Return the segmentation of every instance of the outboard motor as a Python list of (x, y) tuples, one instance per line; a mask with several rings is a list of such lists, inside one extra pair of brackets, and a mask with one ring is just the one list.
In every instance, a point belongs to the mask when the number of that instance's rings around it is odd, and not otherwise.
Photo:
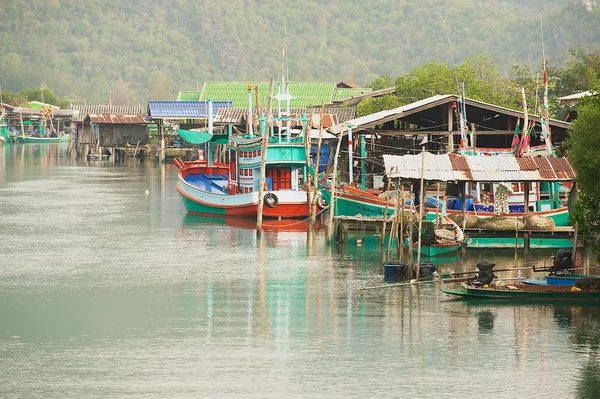
[(573, 268), (572, 253), (569, 249), (561, 248), (557, 252), (553, 260), (553, 266), (551, 272), (555, 273), (562, 270)]
[(493, 272), (493, 269), (496, 263), (492, 263), (486, 260), (480, 262), (476, 265), (478, 269), (478, 273), (476, 281), (482, 284), (490, 284), (496, 277)]

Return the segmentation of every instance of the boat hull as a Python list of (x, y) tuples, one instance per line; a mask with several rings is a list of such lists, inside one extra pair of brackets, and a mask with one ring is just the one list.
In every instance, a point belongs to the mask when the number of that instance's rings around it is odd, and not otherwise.
[(514, 284), (517, 289), (501, 288), (503, 289), (493, 288), (488, 288), (464, 287), (458, 290), (442, 288), (441, 291), (447, 294), (460, 297), (467, 299), (491, 299), (514, 300), (543, 301), (600, 301), (600, 292), (596, 291), (572, 291), (570, 286), (556, 286), (528, 285)]
[[(334, 208), (335, 216), (343, 216), (384, 217), (384, 215), (390, 216), (394, 214), (396, 205), (394, 201), (389, 201), (353, 187), (343, 186), (335, 190), (335, 203)], [(554, 222), (555, 226), (569, 226), (569, 217), (568, 206), (555, 209), (530, 213), (536, 215), (551, 218)], [(433, 220), (443, 212), (434, 208), (426, 208), (426, 220)], [(497, 216), (491, 212), (478, 212), (468, 211), (466, 215), (472, 215), (481, 218), (488, 218)], [(322, 185), (321, 192), (328, 205), (331, 203), (331, 195), (330, 188)], [(500, 215), (515, 218), (523, 218), (524, 213), (511, 213)], [(445, 210), (446, 214), (451, 215), (460, 215), (462, 211), (454, 210)], [(541, 242), (539, 247), (546, 247)], [(405, 210), (410, 209), (406, 205)], [(514, 247), (514, 239), (511, 246)]]
[(523, 285), (524, 284), (543, 285), (548, 286), (573, 286), (575, 282), (581, 279), (593, 277), (589, 275), (577, 274), (568, 274), (566, 275), (548, 275), (543, 279), (528, 279), (522, 280)]
[(40, 137), (26, 136), (22, 136), (16, 135), (18, 136), (14, 136), (17, 142), (28, 143), (57, 143), (68, 142), (71, 136), (66, 135), (55, 137)]
[[(449, 253), (459, 250), (461, 248), (461, 244), (459, 242), (458, 244), (444, 245), (438, 245), (422, 246), (420, 252), (422, 256), (432, 257)], [(413, 251), (418, 253), (418, 247), (413, 245)]]
[[(194, 164), (180, 169), (176, 188), (183, 198), (184, 205), (188, 213), (194, 215), (249, 217), (255, 217), (258, 213), (258, 192), (230, 194), (227, 190), (227, 179), (224, 173), (226, 169), (225, 165), (216, 166), (209, 169), (199, 164)], [(267, 192), (276, 198), (276, 204), (270, 206), (264, 201), (263, 212), (263, 217), (274, 218), (304, 218), (308, 216), (309, 212), (306, 192), (302, 190), (280, 190)], [(219, 177), (216, 178), (202, 178), (207, 175)]]

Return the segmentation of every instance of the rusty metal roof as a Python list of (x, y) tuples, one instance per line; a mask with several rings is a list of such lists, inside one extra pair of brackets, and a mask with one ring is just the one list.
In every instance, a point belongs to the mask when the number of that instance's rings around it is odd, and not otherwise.
[(105, 114), (89, 114), (88, 117), (90, 122), (98, 124), (147, 124), (146, 115), (127, 115)]
[(145, 114), (145, 107), (139, 106), (120, 106), (98, 105), (89, 105), (72, 105), (72, 109), (76, 112), (74, 116), (73, 121), (77, 122), (81, 122), (90, 114), (107, 114), (128, 115)]
[[(547, 156), (532, 156), (518, 157), (508, 154), (492, 156), (472, 155), (442, 154), (437, 155), (424, 152), (424, 179), (430, 181), (475, 181), (488, 182), (551, 181), (572, 181), (575, 177), (575, 172), (566, 158), (555, 158)], [(422, 154), (397, 156), (393, 155), (383, 155), (386, 172), (393, 178), (416, 180), (421, 178), (423, 158)]]

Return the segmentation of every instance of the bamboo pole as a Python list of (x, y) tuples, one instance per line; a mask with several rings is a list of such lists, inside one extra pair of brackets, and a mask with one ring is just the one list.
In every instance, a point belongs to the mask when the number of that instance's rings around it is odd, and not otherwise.
[(337, 163), (343, 136), (343, 130), (339, 135), (335, 154), (332, 174), (332, 178), (330, 200), (329, 211), (328, 234), (329, 239), (328, 241), (329, 243), (331, 239), (333, 234), (333, 224), (335, 209), (335, 191), (337, 168)]
[(318, 197), (318, 181), (320, 162), (320, 155), (323, 133), (324, 124), (323, 120), (324, 116), (324, 101), (322, 101), (321, 107), (321, 111), (319, 129), (319, 135), (317, 144), (315, 168), (314, 185), (313, 192), (314, 192), (311, 205), (311, 216), (314, 220), (316, 214), (316, 210)]
[(435, 277), (434, 278), (428, 277), (423, 277), (420, 281), (416, 279), (408, 282), (397, 283), (393, 284), (389, 284), (376, 286), (364, 287), (359, 288), (360, 292), (368, 290), (387, 288), (391, 288), (400, 287), (418, 284), (433, 283), (440, 283), (444, 281), (440, 279)]
[[(529, 125), (528, 112), (526, 99), (525, 90), (523, 87), (521, 90), (522, 99), (522, 103), (524, 115), (524, 132), (522, 137), (524, 146), (527, 142), (527, 138), (529, 135)], [(529, 152), (529, 147), (527, 144), (524, 149), (525, 150), (520, 153), (525, 153)]]
[[(311, 140), (310, 137), (310, 125), (303, 120), (302, 124), (304, 131), (305, 155), (306, 169), (306, 189), (307, 203), (309, 218), (309, 225), (314, 224), (315, 220), (315, 216), (316, 212), (313, 211), (312, 202), (312, 197), (313, 187), (312, 183), (313, 177), (310, 171), (311, 162), (310, 155)], [(288, 136), (290, 133), (288, 130)]]
[(439, 208), (438, 203), (439, 205), (440, 189), (440, 184), (438, 181), (437, 185), (436, 202), (436, 214), (435, 218), (436, 222), (436, 228), (440, 229), (440, 224), (441, 224), (439, 219)]
[[(397, 252), (401, 251), (400, 245), (400, 241), (398, 233), (398, 225), (402, 223), (402, 219), (401, 218), (399, 223), (398, 219), (400, 216), (400, 202), (397, 198), (394, 210), (394, 217), (395, 223), (393, 231), (393, 234), (396, 239), (397, 243)], [(398, 187), (397, 186), (396, 191), (398, 191)]]
[(385, 238), (387, 219), (389, 205), (390, 185), (391, 177), (388, 175), (388, 179), (386, 183), (386, 196), (388, 197), (384, 197), (386, 200), (386, 204), (384, 212), (382, 230), (382, 247), (385, 246)]
[(257, 219), (257, 235), (261, 236), (264, 200), (264, 187), (266, 180), (266, 163), (270, 125), (272, 103), (274, 80), (274, 78), (271, 78), (269, 92), (267, 111), (265, 123), (265, 127), (263, 133), (260, 172)]

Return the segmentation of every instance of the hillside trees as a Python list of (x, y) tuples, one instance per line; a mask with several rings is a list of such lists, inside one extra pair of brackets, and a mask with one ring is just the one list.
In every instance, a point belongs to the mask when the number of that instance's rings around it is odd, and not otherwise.
[[(556, 56), (558, 50), (578, 44), (598, 46), (600, 40), (599, 7), (589, 10), (574, 1), (513, 0), (476, 2), (469, 0), (432, 0), (417, 2), (384, 0), (366, 3), (358, 0), (323, 2), (312, 0), (297, 2), (283, 0), (214, 2), (146, 0), (142, 3), (118, 0), (108, 5), (98, 1), (53, 1), (31, 0), (26, 3), (8, 0), (2, 3), (3, 17), (0, 21), (0, 85), (15, 92), (25, 87), (36, 87), (44, 80), (61, 97), (71, 93), (89, 103), (106, 102), (114, 86), (123, 87), (119, 79), (126, 83), (129, 101), (136, 103), (147, 101), (153, 86), (152, 76), (163, 70), (170, 78), (172, 91), (196, 89), (204, 80), (266, 80), (282, 71), (281, 50), (285, 43), (288, 50), (290, 79), (296, 81), (332, 81), (351, 80), (363, 85), (386, 73), (398, 76), (429, 62), (443, 63), (451, 58), (442, 23), (447, 26), (457, 64), (475, 54), (494, 54), (503, 75), (511, 58), (527, 59), (531, 52), (535, 61), (541, 59), (539, 24), (538, 18), (522, 18), (523, 15), (536, 15), (543, 9), (547, 56)], [(283, 16), (287, 19), (287, 31), (284, 36)], [(514, 21), (524, 20), (516, 29)]]

